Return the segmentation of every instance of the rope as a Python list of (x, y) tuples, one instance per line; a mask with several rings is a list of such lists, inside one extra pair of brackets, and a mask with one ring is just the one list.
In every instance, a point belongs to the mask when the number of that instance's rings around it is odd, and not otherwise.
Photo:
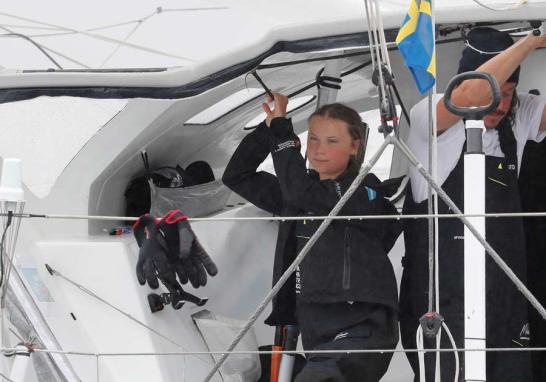
[(388, 52), (387, 43), (385, 35), (384, 27), (379, 4), (380, 4), (379, 0), (375, 0), (376, 17), (379, 36), (380, 46), (382, 54), (382, 58), (386, 61), (386, 65), (390, 73), (392, 73), (392, 69)]
[(444, 322), (442, 325), (444, 329), (445, 329), (447, 333), (453, 348), (455, 360), (455, 373), (454, 382), (458, 382), (459, 380), (459, 359), (458, 350), (455, 342), (451, 332), (450, 331), (448, 327)]
[[(434, 308), (434, 302), (436, 291), (434, 288), (435, 268), (435, 221), (431, 216), (428, 220), (428, 274), (429, 278), (428, 289), (428, 311), (432, 312)], [(432, 91), (429, 91), (428, 99), (429, 123), (429, 144), (428, 157), (429, 169), (433, 169), (434, 161), (433, 152), (434, 154), (433, 146), (435, 142), (434, 131), (433, 114), (434, 114), (432, 106), (433, 102), (433, 95)], [(431, 185), (429, 184), (427, 188), (427, 210), (429, 215), (434, 214), (436, 210), (433, 201), (433, 190)]]
[[(428, 223), (429, 239), (429, 312), (433, 311), (440, 314), (439, 293), (439, 248), (438, 244), (439, 240), (439, 223), (438, 218), (430, 218)], [(435, 182), (438, 182), (437, 169), (437, 126), (436, 105), (434, 101), (436, 94), (436, 83), (434, 83), (428, 94), (429, 132), (429, 168)], [(429, 184), (428, 191), (428, 213), (436, 213), (438, 210), (438, 199), (437, 194)], [(435, 1), (431, 1), (431, 22), (433, 41), (433, 54), (436, 54)], [(441, 367), (441, 360), (439, 356), (435, 356), (435, 382), (441, 382), (441, 377), (440, 373)], [(456, 350), (456, 345), (451, 336), (450, 330), (444, 321), (442, 325), (446, 330), (451, 340), (453, 348)], [(436, 334), (436, 348), (440, 347), (442, 334), (441, 329)], [(419, 358), (419, 365), (424, 367), (424, 359)], [(455, 361), (458, 366), (458, 355), (455, 351)], [(458, 368), (457, 366), (455, 382), (458, 380)]]
[[(383, 76), (383, 72), (382, 59), (380, 51), (380, 45), (378, 33), (377, 31), (376, 20), (374, 13), (374, 4), (373, 0), (365, 0), (365, 6), (368, 23), (368, 32), (370, 40), (370, 54), (372, 58), (373, 69), (378, 71), (379, 79), (380, 96), (381, 100), (381, 104), (385, 107), (387, 100), (387, 96), (385, 82)], [(373, 59), (375, 54), (375, 60)]]
[(520, 8), (523, 4), (527, 4), (528, 0), (520, 0), (516, 2), (511, 5), (501, 8), (498, 8), (491, 6), (485, 4), (479, 0), (473, 0), (474, 2), (480, 6), (489, 10), (496, 11), (501, 11), (499, 12), (514, 10)]
[[(417, 350), (419, 350), (418, 356), (419, 364), (419, 376), (420, 382), (426, 382), (425, 364), (424, 355), (428, 350), (432, 352), (436, 352), (440, 349), (441, 329), (439, 331), (436, 337), (436, 349), (425, 349), (424, 344), (423, 330), (420, 324), (416, 332), (416, 340)], [(458, 382), (459, 372), (459, 357), (458, 352), (461, 351), (457, 347), (453, 337), (447, 325), (442, 321), (442, 328), (445, 329), (448, 336), (450, 340), (452, 347), (451, 351), (453, 352), (455, 360), (455, 371), (454, 382)], [(436, 360), (436, 379), (440, 379), (440, 369), (438, 359), (440, 358), (437, 353)]]
[[(269, 293), (265, 297), (237, 335), (229, 346), (226, 352), (216, 363), (214, 367), (205, 378), (203, 382), (209, 382), (227, 358), (229, 354), (237, 345), (252, 326), (269, 303), (296, 269), (314, 244), (330, 224), (333, 220), (328, 218), (321, 223), (317, 230), (312, 236), (298, 255), (294, 261), (286, 270)], [(386, 138), (378, 150), (366, 165), (360, 169), (359, 173), (349, 188), (330, 212), (329, 216), (334, 216), (338, 213), (355, 191), (367, 174), (378, 160), (385, 149), (390, 142), (390, 138)]]

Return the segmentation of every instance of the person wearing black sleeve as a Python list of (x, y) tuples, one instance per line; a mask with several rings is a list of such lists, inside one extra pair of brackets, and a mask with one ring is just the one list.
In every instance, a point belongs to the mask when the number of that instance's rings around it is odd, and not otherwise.
[[(400, 233), (400, 224), (395, 219), (370, 221), (356, 219), (333, 221), (315, 244), (296, 272), (273, 300), (273, 310), (265, 323), (271, 325), (298, 324), (301, 330), (304, 350), (395, 348), (398, 341), (397, 311), (398, 307), (396, 282), (393, 269), (387, 255)], [(243, 139), (226, 168), (223, 178), (224, 183), (234, 191), (263, 210), (282, 216), (326, 216), (353, 182), (363, 161), (365, 131), (366, 127), (357, 112), (341, 104), (324, 105), (310, 117), (307, 154), (314, 171), (306, 169), (299, 138), (294, 134), (291, 121), (285, 118), (287, 97), (275, 93), (275, 107), (272, 111), (267, 104), (263, 105), (268, 117), (258, 128)], [(306, 366), (296, 378), (297, 382), (318, 381), (379, 381), (387, 370), (392, 354), (322, 354), (308, 354)], [(396, 188), (397, 182), (380, 182), (374, 174), (369, 174), (341, 210), (340, 215), (397, 214), (396, 210), (387, 198)], [(322, 221), (308, 220), (280, 222), (275, 255), (273, 283), (277, 281), (319, 226)], [(255, 171), (270, 152), (272, 156), (276, 175)]]

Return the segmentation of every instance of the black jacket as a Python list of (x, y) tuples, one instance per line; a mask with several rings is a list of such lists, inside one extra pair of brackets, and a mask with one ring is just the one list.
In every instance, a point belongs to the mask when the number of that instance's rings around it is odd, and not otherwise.
[[(222, 180), (232, 190), (258, 207), (278, 216), (327, 215), (353, 182), (356, 174), (343, 174), (335, 180), (320, 180), (306, 169), (305, 161), (300, 152), (300, 141), (294, 133), (290, 120), (283, 118), (274, 118), (269, 129), (264, 122), (244, 138), (236, 150), (227, 166)], [(301, 286), (300, 298), (302, 302), (326, 303), (344, 301), (359, 301), (383, 304), (398, 310), (396, 281), (392, 267), (387, 255), (400, 233), (400, 223), (395, 219), (384, 220), (334, 220), (315, 244), (300, 266)], [(398, 182), (381, 182), (371, 173), (364, 180), (341, 211), (339, 215), (397, 214), (396, 208), (384, 197), (395, 189)], [(322, 221), (288, 221), (280, 223), (274, 260), (273, 283), (274, 285), (318, 227)], [(295, 316), (296, 294), (296, 279), (294, 275), (285, 285), (273, 301), (273, 310), (266, 323), (270, 325), (292, 324), (297, 322)], [(271, 152), (277, 176), (255, 170)]]

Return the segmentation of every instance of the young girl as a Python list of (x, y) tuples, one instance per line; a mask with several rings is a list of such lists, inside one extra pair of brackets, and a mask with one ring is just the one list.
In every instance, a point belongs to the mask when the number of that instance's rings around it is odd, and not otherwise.
[[(398, 307), (396, 281), (392, 266), (387, 256), (400, 232), (399, 223), (394, 220), (334, 220), (311, 249), (295, 274), (285, 285), (273, 301), (273, 311), (266, 321), (269, 326), (299, 324), (304, 350), (395, 348), (398, 341), (397, 311)], [(362, 165), (367, 126), (355, 110), (341, 104), (324, 105), (309, 117), (307, 156), (313, 169), (308, 171), (300, 151), (300, 141), (293, 131), (291, 121), (285, 118), (288, 98), (280, 94), (274, 94), (275, 107), (272, 111), (266, 102), (262, 106), (268, 118), (242, 140), (226, 168), (223, 180), (228, 187), (258, 207), (280, 216), (326, 216), (352, 183)], [(387, 370), (392, 354), (368, 354), (318, 353), (308, 355), (306, 365), (297, 377), (296, 382), (339, 381), (379, 381)], [(305, 245), (322, 222), (314, 220), (280, 222), (275, 257), (273, 283), (275, 283)], [(385, 198), (392, 186), (381, 182), (370, 173), (341, 210), (340, 215), (396, 214), (394, 206)], [(272, 156), (276, 175), (255, 171), (270, 152)]]

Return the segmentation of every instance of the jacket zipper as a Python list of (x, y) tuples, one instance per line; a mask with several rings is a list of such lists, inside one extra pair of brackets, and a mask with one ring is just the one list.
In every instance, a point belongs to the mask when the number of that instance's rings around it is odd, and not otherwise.
[(342, 286), (344, 290), (348, 290), (350, 287), (351, 266), (350, 247), (350, 228), (346, 226), (345, 233), (345, 242), (344, 255), (343, 278), (343, 282)]

